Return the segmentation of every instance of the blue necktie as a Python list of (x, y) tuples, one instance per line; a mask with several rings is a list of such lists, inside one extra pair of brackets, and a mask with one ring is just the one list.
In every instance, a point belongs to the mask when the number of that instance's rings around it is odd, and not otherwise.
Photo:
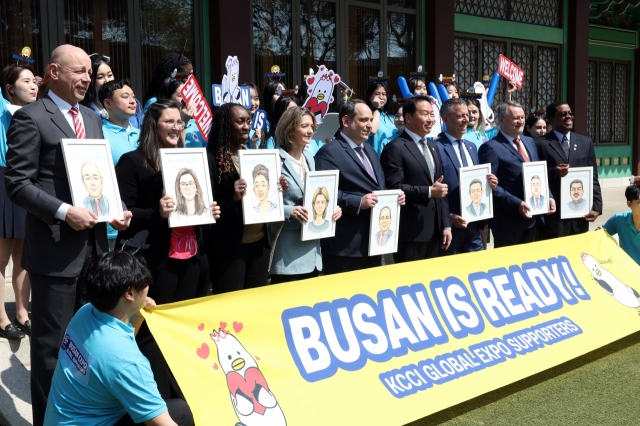
[(460, 154), (461, 161), (462, 163), (462, 167), (467, 167), (468, 165), (468, 163), (466, 157), (465, 149), (464, 145), (461, 140), (457, 140)]

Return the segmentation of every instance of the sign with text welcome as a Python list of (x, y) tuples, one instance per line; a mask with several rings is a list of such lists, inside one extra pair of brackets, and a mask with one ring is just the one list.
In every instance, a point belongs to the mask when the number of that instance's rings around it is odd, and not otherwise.
[(193, 117), (199, 130), (202, 135), (204, 140), (208, 141), (209, 135), (212, 125), (213, 115), (204, 95), (197, 82), (194, 75), (192, 73), (181, 90), (181, 94), (186, 104), (188, 105), (193, 101), (195, 105), (195, 109)]
[(508, 80), (512, 80), (518, 88), (522, 88), (524, 80), (524, 70), (510, 60), (504, 55), (500, 54), (499, 59), (499, 64), (498, 71), (500, 75), (504, 77)]
[(520, 246), (395, 265), (214, 296), (159, 307), (145, 317), (181, 387), (199, 425), (220, 424), (270, 425), (316, 425), (405, 424), (557, 365), (640, 330), (638, 279), (640, 269), (604, 231)]

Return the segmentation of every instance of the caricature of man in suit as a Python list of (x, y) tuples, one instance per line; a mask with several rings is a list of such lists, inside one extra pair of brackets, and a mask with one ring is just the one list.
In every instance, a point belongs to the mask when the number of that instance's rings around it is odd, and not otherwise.
[(102, 191), (103, 187), (103, 178), (97, 165), (91, 162), (85, 162), (81, 169), (82, 181), (89, 195), (83, 201), (83, 206), (88, 209), (92, 210), (98, 217), (104, 216), (108, 216), (109, 212), (109, 202), (107, 197), (103, 195)]
[(541, 180), (538, 175), (534, 175), (531, 179), (531, 187), (532, 195), (529, 199), (529, 204), (533, 211), (537, 211), (545, 207), (546, 198), (541, 194)]
[(487, 205), (481, 202), (482, 198), (483, 191), (482, 186), (482, 182), (478, 179), (473, 179), (469, 186), (469, 194), (471, 198), (472, 202), (465, 208), (471, 215), (475, 217), (483, 215)]
[(379, 216), (379, 230), (376, 234), (376, 241), (379, 246), (385, 246), (392, 238), (394, 232), (390, 230), (391, 220), (391, 210), (388, 206), (381, 209)]
[(584, 194), (583, 183), (580, 179), (574, 179), (570, 184), (570, 195), (571, 201), (567, 205), (571, 211), (581, 211), (587, 209), (587, 201), (583, 197)]

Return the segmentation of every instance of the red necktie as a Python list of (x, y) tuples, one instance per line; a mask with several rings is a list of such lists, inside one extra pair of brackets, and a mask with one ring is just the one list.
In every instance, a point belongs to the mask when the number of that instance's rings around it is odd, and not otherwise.
[(514, 141), (514, 142), (516, 145), (519, 153), (520, 153), (524, 160), (524, 162), (528, 162), (530, 161), (528, 157), (521, 141), (519, 138), (515, 138)]
[(86, 138), (86, 134), (84, 126), (82, 122), (78, 117), (79, 112), (77, 107), (73, 106), (70, 110), (71, 115), (72, 113), (74, 124), (74, 128), (76, 135), (78, 139), (84, 139)]
[(100, 205), (98, 199), (94, 199), (94, 200), (96, 204), (96, 208), (97, 214), (98, 217), (102, 216), (102, 211), (101, 213)]

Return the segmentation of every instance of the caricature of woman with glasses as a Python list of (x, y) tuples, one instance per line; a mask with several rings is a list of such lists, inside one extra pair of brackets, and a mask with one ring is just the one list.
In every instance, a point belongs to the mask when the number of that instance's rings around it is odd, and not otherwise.
[(202, 216), (211, 217), (210, 209), (206, 208), (207, 204), (196, 174), (192, 169), (181, 168), (176, 177), (175, 187), (176, 195), (176, 206), (171, 218), (175, 220), (192, 216)]

